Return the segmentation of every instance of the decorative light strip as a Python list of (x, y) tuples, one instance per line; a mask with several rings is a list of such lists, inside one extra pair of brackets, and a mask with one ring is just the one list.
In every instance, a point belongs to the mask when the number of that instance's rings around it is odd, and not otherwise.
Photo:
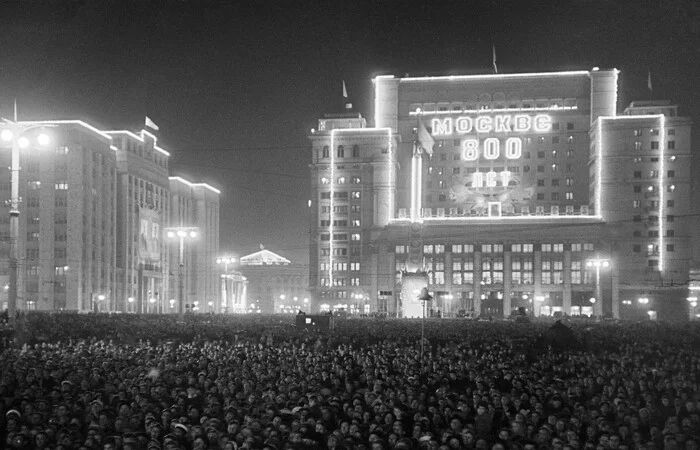
[(179, 181), (188, 186), (193, 188), (202, 187), (208, 189), (217, 194), (221, 194), (221, 191), (215, 188), (208, 184), (204, 183), (193, 183), (179, 176), (172, 176), (168, 178), (170, 179), (168, 180)]
[(603, 116), (599, 116), (597, 120), (597, 159), (596, 164), (597, 162), (596, 173), (597, 183), (595, 205), (595, 214), (602, 217), (603, 213), (602, 212), (602, 151), (603, 147), (602, 128)]
[[(561, 221), (593, 223), (600, 222), (603, 218), (598, 215), (537, 215), (519, 216), (489, 216), (467, 217), (422, 217), (420, 221), (429, 225), (444, 222), (448, 222), (467, 223), (474, 222), (485, 225), (492, 225), (501, 222), (523, 222), (521, 221), (534, 222)], [(412, 218), (396, 218), (391, 220), (391, 223), (408, 223), (412, 222)]]
[(491, 79), (521, 78), (542, 77), (555, 77), (578, 76), (589, 76), (590, 72), (586, 70), (579, 71), (546, 72), (526, 73), (500, 74), (461, 75), (455, 76), (410, 77), (399, 78), (400, 82), (433, 81), (459, 81), (468, 80)]
[(665, 256), (664, 222), (665, 220), (665, 191), (664, 186), (666, 178), (665, 165), (666, 129), (665, 131), (665, 115), (661, 114), (659, 117), (659, 146), (660, 152), (659, 185), (659, 270), (661, 274), (664, 270)]
[(335, 156), (336, 152), (335, 145), (335, 135), (337, 130), (335, 128), (331, 130), (331, 135), (330, 155), (331, 159), (330, 182), (330, 192), (329, 221), (329, 263), (328, 272), (329, 288), (333, 288), (333, 262), (334, 252), (333, 241), (334, 225), (333, 221), (334, 195), (335, 190), (334, 187), (336, 182), (335, 177)]
[(157, 146), (157, 137), (151, 133), (144, 129), (145, 130), (141, 130), (141, 137), (131, 131), (125, 130), (115, 130), (107, 131), (104, 133), (113, 134), (125, 134), (145, 144), (145, 140), (143, 136), (145, 134), (149, 135), (154, 141), (154, 149), (159, 152), (167, 156), (170, 156), (170, 153), (163, 149)]
[[(665, 175), (665, 154), (666, 146), (665, 141), (666, 137), (665, 122), (665, 114), (656, 114), (652, 115), (626, 115), (611, 117), (600, 116), (598, 119), (597, 129), (599, 150), (598, 157), (602, 163), (602, 120), (641, 120), (654, 118), (659, 120), (659, 148), (660, 152), (659, 179), (658, 185), (659, 193), (658, 221), (659, 225), (658, 249), (659, 255), (659, 272), (663, 271), (665, 263), (665, 258), (664, 247), (665, 243), (664, 234), (665, 194), (664, 189)], [(599, 176), (596, 206), (601, 205), (602, 197), (602, 180), (599, 178), (602, 173), (602, 164), (599, 164), (598, 171)]]
[(71, 124), (78, 125), (82, 126), (99, 135), (110, 140), (113, 138), (108, 134), (83, 121), (79, 120), (45, 120), (41, 121), (20, 121), (19, 124), (34, 125), (48, 124), (55, 125), (67, 125)]
[(116, 152), (120, 150), (116, 147), (117, 146), (112, 145), (110, 145), (110, 149)]
[(518, 112), (541, 111), (557, 111), (578, 110), (577, 106), (551, 106), (547, 107), (523, 108), (479, 109), (466, 109), (443, 111), (428, 111), (424, 110), (418, 111), (413, 111), (409, 112), (409, 115), (413, 116), (424, 115), (422, 116), (431, 115), (462, 114), (465, 113), (482, 113), (505, 112)]

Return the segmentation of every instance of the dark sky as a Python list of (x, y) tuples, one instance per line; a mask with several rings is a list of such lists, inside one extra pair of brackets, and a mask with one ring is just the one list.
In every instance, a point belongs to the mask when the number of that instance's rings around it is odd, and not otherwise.
[(161, 144), (172, 153), (170, 172), (221, 187), (221, 248), (243, 254), (257, 250), (259, 243), (296, 261), (308, 259), (308, 165), (311, 153), (306, 136), (322, 113), (342, 110), (341, 83), (344, 78), (354, 106), (369, 119), (373, 118), (371, 78), (377, 74), (426, 75), (491, 72), (491, 45), (496, 44), (499, 72), (617, 67), (621, 71), (621, 102), (650, 98), (646, 88), (649, 69), (653, 79), (653, 98), (667, 98), (679, 103), (683, 114), (699, 119), (700, 7), (692, 0), (570, 0), (529, 2), (524, 0), (463, 1), (359, 1), (276, 1), (112, 0), (108, 1), (4, 0), (0, 2), (0, 114), (10, 117), (13, 97), (19, 100), (21, 119), (79, 118), (106, 129), (120, 128), (139, 129), (147, 113), (160, 127)]

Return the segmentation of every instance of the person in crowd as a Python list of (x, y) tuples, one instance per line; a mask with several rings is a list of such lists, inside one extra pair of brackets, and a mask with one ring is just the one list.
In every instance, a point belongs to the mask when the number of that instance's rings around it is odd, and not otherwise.
[(420, 324), (415, 320), (339, 319), (332, 333), (297, 330), (291, 316), (196, 316), (181, 324), (175, 316), (35, 314), (23, 318), (28, 341), (8, 344), (0, 354), (0, 425), (2, 447), (22, 449), (154, 450), (233, 449), (403, 449), (580, 450), (697, 449), (700, 441), (700, 328), (695, 324), (570, 324), (580, 342), (554, 349), (542, 339), (550, 323), (473, 322), (445, 319), (425, 320), (425, 352), (420, 352)]

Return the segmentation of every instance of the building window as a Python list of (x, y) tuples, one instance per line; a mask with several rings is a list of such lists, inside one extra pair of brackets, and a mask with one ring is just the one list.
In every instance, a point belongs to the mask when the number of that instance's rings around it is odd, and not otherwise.
[(56, 183), (55, 186), (55, 190), (67, 190), (68, 188), (68, 184), (64, 182), (60, 182), (62, 183)]
[(360, 199), (361, 197), (361, 191), (352, 191), (351, 194), (351, 198), (354, 199)]
[(329, 178), (325, 177), (323, 177), (320, 179), (320, 183), (323, 185), (328, 185), (330, 182)]
[(351, 179), (351, 183), (354, 184), (361, 184), (361, 178), (359, 177), (352, 177)]
[(360, 149), (358, 145), (353, 145), (352, 150), (352, 157), (357, 158), (360, 156)]
[(582, 262), (578, 260), (571, 260), (571, 284), (582, 284)]
[(522, 257), (518, 258), (514, 258), (511, 260), (511, 264), (512, 284), (523, 284), (528, 285), (533, 284), (534, 276), (533, 265), (533, 261), (531, 258)]
[(337, 184), (345, 184), (346, 182), (346, 177), (342, 176), (337, 178)]
[(329, 148), (328, 146), (324, 146), (322, 150), (322, 158), (328, 158), (329, 156)]
[(551, 165), (552, 172), (557, 172), (558, 170), (558, 164), (555, 163)]
[(667, 172), (667, 176), (668, 178), (672, 178), (675, 177), (675, 170), (670, 170), (668, 171)]
[(355, 233), (351, 234), (351, 240), (354, 241), (360, 241), (361, 239), (361, 235), (358, 233)]
[(493, 257), (491, 258), (485, 258), (482, 262), (482, 282), (485, 284), (503, 284), (503, 259), (500, 257)]
[(337, 157), (339, 158), (343, 158), (344, 156), (344, 147), (343, 145), (339, 145), (337, 148)]
[(573, 192), (566, 192), (565, 194), (565, 198), (568, 200), (572, 200), (574, 199), (574, 195)]
[(672, 150), (675, 149), (675, 141), (672, 140), (667, 142), (667, 148), (668, 150)]
[(572, 123), (567, 123), (567, 130), (574, 130), (574, 124)]
[(658, 150), (659, 148), (659, 142), (657, 141), (651, 141), (651, 150)]

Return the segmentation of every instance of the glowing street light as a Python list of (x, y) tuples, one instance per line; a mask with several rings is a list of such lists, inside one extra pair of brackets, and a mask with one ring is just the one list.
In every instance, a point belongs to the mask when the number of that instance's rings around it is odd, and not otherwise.
[(179, 293), (179, 312), (182, 316), (184, 314), (185, 304), (184, 279), (184, 246), (186, 240), (192, 240), (198, 237), (198, 227), (169, 227), (164, 230), (168, 238), (173, 239), (179, 239), (179, 271), (178, 275)]
[(28, 125), (18, 122), (17, 115), (17, 108), (15, 103), (14, 121), (3, 119), (4, 123), (0, 123), (0, 141), (11, 144), (11, 164), (10, 168), (11, 174), (10, 221), (9, 289), (8, 296), (8, 316), (10, 325), (14, 325), (17, 305), (19, 246), (19, 205), (20, 201), (19, 190), (20, 150), (28, 148), (32, 143), (31, 137), (35, 140), (38, 145), (44, 147), (48, 146), (51, 141), (50, 136), (42, 131), (32, 137), (28, 135), (31, 130), (44, 127), (41, 125)]

